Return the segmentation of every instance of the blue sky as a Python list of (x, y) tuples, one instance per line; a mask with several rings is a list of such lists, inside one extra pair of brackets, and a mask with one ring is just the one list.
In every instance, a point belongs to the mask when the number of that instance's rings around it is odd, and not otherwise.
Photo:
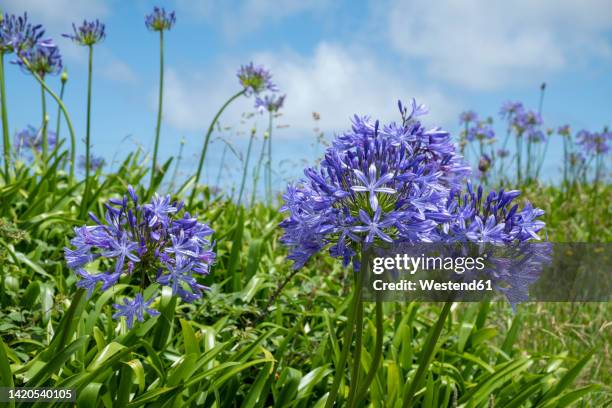
[[(300, 176), (304, 161), (312, 163), (322, 150), (315, 145), (313, 128), (317, 125), (330, 136), (349, 127), (352, 114), (368, 114), (382, 120), (396, 120), (396, 100), (414, 97), (431, 109), (426, 122), (458, 133), (457, 115), (464, 109), (474, 109), (484, 116), (496, 116), (503, 100), (520, 100), (536, 109), (540, 83), (548, 83), (543, 113), (547, 126), (554, 127), (568, 122), (575, 129), (598, 130), (612, 122), (612, 4), (607, 0), (521, 0), (512, 2), (479, 0), (402, 1), (260, 0), (230, 1), (195, 1), (179, 0), (166, 2), (81, 0), (3, 0), (5, 11), (19, 13), (27, 10), (34, 22), (42, 23), (60, 46), (70, 76), (65, 98), (80, 138), (84, 134), (86, 63), (86, 51), (59, 36), (70, 30), (70, 23), (99, 17), (107, 26), (107, 40), (95, 48), (92, 138), (95, 152), (107, 158), (122, 157), (138, 143), (149, 150), (154, 136), (158, 67), (158, 37), (144, 28), (143, 17), (157, 4), (177, 11), (177, 24), (166, 36), (166, 61), (165, 108), (161, 142), (162, 158), (175, 155), (184, 137), (186, 153), (182, 173), (191, 172), (206, 129), (217, 108), (238, 89), (234, 71), (243, 63), (251, 61), (269, 66), (282, 92), (287, 93), (286, 108), (274, 132), (277, 183)], [(7, 85), (10, 125), (13, 130), (40, 122), (40, 91), (34, 80), (14, 66), (7, 66)], [(249, 128), (256, 125), (260, 135), (265, 127), (265, 118), (258, 115), (243, 120), (241, 112), (252, 112), (253, 99), (244, 98), (230, 108), (220, 121), (226, 129), (220, 134), (243, 152)], [(211, 147), (205, 173), (208, 181), (215, 181), (224, 144), (217, 139)], [(560, 145), (553, 142), (543, 177), (550, 178), (557, 174)], [(239, 163), (229, 154), (229, 168), (222, 177), (227, 185), (237, 178)], [(311, 117), (314, 110), (322, 116), (316, 125)], [(60, 78), (52, 78), (49, 82), (58, 89)]]

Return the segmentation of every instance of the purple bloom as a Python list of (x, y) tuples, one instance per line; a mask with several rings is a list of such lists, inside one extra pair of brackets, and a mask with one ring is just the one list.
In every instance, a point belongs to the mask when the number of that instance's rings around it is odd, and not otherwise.
[[(19, 59), (15, 62), (26, 72), (33, 72), (37, 74), (43, 79), (46, 74), (56, 75), (60, 73), (62, 69), (62, 59), (57, 46), (50, 41), (45, 41), (43, 42), (39, 42), (29, 49), (21, 53)], [(26, 64), (23, 60), (27, 61), (27, 66)]]
[[(90, 170), (94, 172), (95, 172), (103, 167), (106, 163), (104, 158), (103, 157), (93, 156), (93, 154), (90, 158), (90, 164), (89, 162)], [(83, 154), (79, 158), (79, 167), (84, 170), (86, 166), (86, 158)]]
[(354, 170), (354, 173), (361, 185), (355, 185), (351, 186), (351, 190), (358, 192), (367, 192), (369, 195), (369, 202), (373, 211), (378, 211), (378, 199), (376, 193), (395, 194), (397, 190), (387, 187), (382, 187), (393, 179), (393, 173), (387, 173), (380, 176), (380, 178), (377, 177), (377, 171), (375, 163), (371, 163), (369, 167), (367, 176), (361, 171), (357, 169)]
[[(186, 212), (178, 216), (183, 206), (182, 202), (173, 202), (169, 196), (162, 197), (155, 195), (149, 203), (141, 205), (135, 190), (129, 185), (127, 195), (119, 199), (111, 199), (105, 205), (106, 210), (104, 221), (92, 214), (89, 215), (96, 225), (75, 228), (75, 237), (70, 241), (72, 248), (64, 248), (64, 255), (68, 266), (79, 276), (78, 287), (86, 289), (89, 297), (97, 287), (97, 283), (101, 283), (100, 291), (109, 289), (123, 278), (143, 288), (147, 285), (154, 282), (172, 287), (175, 295), (188, 302), (201, 298), (203, 290), (208, 289), (197, 281), (197, 275), (207, 275), (216, 258), (209, 238), (213, 231)], [(84, 268), (93, 261), (97, 261), (99, 267), (112, 272), (91, 275), (87, 273)], [(142, 303), (141, 289), (136, 295), (135, 302), (119, 307), (120, 312), (115, 316), (126, 316), (131, 327), (130, 317), (121, 312), (137, 306), (136, 298)]]
[(244, 89), (247, 96), (253, 94), (258, 94), (265, 90), (275, 92), (278, 90), (275, 84), (273, 84), (271, 80), (272, 76), (269, 71), (262, 66), (255, 66), (252, 62), (247, 65), (241, 66), (237, 74), (240, 84)]
[(282, 95), (277, 97), (276, 95), (266, 95), (264, 98), (256, 97), (255, 104), (255, 108), (259, 110), (262, 114), (265, 111), (271, 112), (273, 113), (278, 112), (283, 105), (286, 95)]
[(73, 29), (73, 34), (61, 34), (65, 37), (70, 39), (76, 43), (85, 46), (91, 46), (102, 41), (105, 37), (105, 25), (98, 20), (92, 21), (84, 20), (82, 24), (78, 27), (73, 23), (72, 25)]
[(128, 328), (131, 329), (135, 318), (140, 322), (144, 322), (144, 312), (154, 317), (160, 314), (158, 311), (149, 307), (155, 298), (152, 298), (145, 302), (141, 293), (137, 293), (133, 300), (131, 302), (128, 298), (124, 298), (124, 304), (114, 304), (114, 306), (118, 311), (113, 316), (114, 319), (118, 319), (122, 316), (126, 318)]
[(569, 137), (571, 134), (571, 130), (570, 126), (566, 124), (561, 126), (557, 129), (557, 132), (559, 135)]
[(383, 220), (380, 220), (382, 212), (380, 207), (377, 208), (372, 218), (362, 209), (359, 210), (359, 219), (364, 225), (353, 226), (350, 231), (362, 233), (367, 232), (367, 235), (364, 242), (369, 243), (373, 243), (374, 237), (378, 237), (384, 241), (391, 243), (393, 239), (382, 230), (393, 225), (397, 222), (394, 217), (390, 215)]
[(492, 163), (492, 160), (490, 156), (486, 154), (484, 154), (479, 158), (478, 168), (481, 172), (486, 173), (489, 169)]
[[(43, 142), (42, 137), (42, 129), (37, 129), (30, 125), (29, 126), (15, 134), (14, 141), (14, 146), (17, 153), (19, 154), (24, 150), (30, 153), (34, 152), (39, 153), (42, 151), (42, 146)], [(55, 148), (57, 141), (56, 133), (47, 129), (47, 140), (49, 148)]]
[(469, 128), (467, 133), (466, 140), (471, 141), (476, 140), (483, 141), (487, 139), (490, 140), (495, 138), (495, 133), (491, 125), (488, 121), (479, 121), (473, 126)]
[(41, 25), (34, 25), (28, 22), (27, 12), (22, 16), (11, 15), (6, 12), (0, 22), (0, 51), (4, 53), (10, 53), (15, 52), (19, 54), (28, 50), (35, 46), (41, 39), (44, 33)]
[(468, 110), (461, 113), (459, 117), (460, 124), (467, 124), (478, 121), (478, 116), (476, 112), (472, 110)]
[(508, 101), (503, 104), (501, 109), (500, 110), (500, 117), (510, 119), (510, 117), (518, 113), (523, 112), (524, 108), (522, 103), (517, 101)]
[(581, 130), (577, 135), (577, 144), (581, 146), (584, 152), (587, 156), (606, 155), (609, 151), (609, 143), (612, 142), (612, 132), (605, 130), (602, 132), (590, 132), (586, 130)]
[(167, 13), (164, 8), (154, 7), (153, 12), (145, 17), (145, 24), (148, 29), (152, 31), (159, 31), (170, 30), (176, 22), (176, 16), (174, 11)]

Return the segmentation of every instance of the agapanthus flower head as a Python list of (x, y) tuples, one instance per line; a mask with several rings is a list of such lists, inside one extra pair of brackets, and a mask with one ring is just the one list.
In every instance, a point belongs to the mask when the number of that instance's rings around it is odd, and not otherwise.
[(570, 125), (566, 124), (561, 126), (557, 129), (557, 133), (562, 136), (567, 137), (571, 136), (571, 130)]
[[(92, 155), (90, 157), (90, 161), (89, 165), (91, 171), (95, 172), (103, 167), (106, 163), (105, 158)], [(79, 156), (79, 168), (83, 170), (85, 170), (86, 166), (86, 158), (84, 155), (80, 155), (82, 156)]]
[[(100, 284), (101, 292), (111, 288), (122, 279), (141, 288), (132, 301), (126, 300), (123, 305), (117, 304), (115, 318), (126, 317), (129, 327), (135, 318), (142, 321), (143, 311), (153, 316), (157, 313), (148, 307), (154, 299), (143, 300), (142, 290), (150, 285), (159, 285), (172, 287), (172, 293), (188, 303), (200, 298), (207, 287), (198, 282), (198, 277), (208, 274), (215, 258), (209, 238), (213, 232), (207, 225), (199, 222), (197, 218), (183, 211), (183, 203), (172, 200), (170, 196), (161, 197), (156, 195), (147, 203), (141, 203), (134, 189), (129, 185), (127, 194), (119, 199), (111, 199), (105, 204), (106, 212), (103, 221), (90, 213), (94, 224), (75, 228), (75, 237), (70, 241), (71, 247), (65, 249), (65, 259), (69, 268), (80, 278), (76, 286), (86, 289), (90, 297)], [(95, 260), (97, 273), (87, 269)]]
[(174, 11), (168, 12), (162, 7), (157, 7), (154, 7), (153, 12), (145, 17), (145, 24), (148, 29), (152, 31), (161, 31), (170, 30), (176, 22), (176, 16)]
[[(56, 75), (60, 73), (62, 69), (62, 58), (58, 47), (51, 40), (46, 40), (44, 41), (40, 41), (30, 49), (22, 53), (16, 62), (21, 67), (23, 71), (29, 73), (33, 72), (37, 74), (41, 77), (45, 77), (47, 74)], [(22, 60), (27, 60), (27, 65), (26, 63)]]
[(486, 173), (489, 169), (491, 167), (492, 161), (491, 157), (485, 153), (483, 154), (482, 154), (479, 160), (478, 168), (482, 173)]
[(41, 40), (44, 35), (44, 30), (41, 25), (35, 25), (28, 22), (27, 12), (22, 16), (18, 16), (6, 13), (5, 12), (4, 16), (0, 15), (1, 20), (0, 23), (0, 51), (4, 53), (10, 53), (15, 52), (20, 53), (28, 50)]
[(469, 110), (461, 113), (459, 117), (460, 124), (467, 124), (478, 121), (478, 115), (475, 111), (471, 110)]
[(542, 118), (540, 114), (534, 111), (522, 109), (516, 112), (515, 112), (511, 120), (512, 125), (516, 128), (519, 133), (528, 133), (537, 130), (542, 124)]
[(80, 45), (87, 46), (91, 46), (102, 41), (106, 37), (105, 29), (105, 25), (96, 19), (95, 21), (90, 21), (84, 20), (81, 25), (77, 27), (74, 23), (72, 24), (73, 30), (73, 34), (61, 34), (65, 37)]
[(447, 207), (447, 200), (451, 190), (458, 187), (470, 172), (469, 168), (456, 152), (449, 133), (439, 128), (426, 129), (416, 117), (426, 112), (425, 107), (414, 102), (408, 107), (398, 104), (403, 122), (384, 125), (367, 117), (355, 116), (351, 131), (337, 137), (321, 162), (320, 168), (306, 168), (304, 179), (288, 188), (284, 196), (285, 204), (281, 209), (289, 214), (281, 225), (286, 231), (281, 241), (291, 248), (289, 258), (294, 261), (294, 267), (299, 268), (314, 254), (329, 246), (330, 255), (343, 259), (345, 265), (349, 263), (361, 245), (369, 245), (376, 241), (388, 241), (430, 242), (440, 239), (435, 227), (440, 223), (451, 221)]
[(468, 129), (466, 138), (469, 141), (479, 140), (477, 141), (491, 140), (495, 138), (495, 132), (489, 121), (478, 121), (472, 126)]
[(274, 94), (270, 95), (266, 95), (262, 98), (258, 96), (255, 101), (255, 108), (259, 110), (262, 113), (267, 111), (268, 112), (274, 113), (278, 112), (283, 105), (286, 95), (282, 95), (278, 96)]
[(612, 132), (605, 130), (602, 132), (592, 132), (585, 130), (581, 130), (577, 135), (577, 143), (582, 147), (583, 151), (587, 156), (606, 155), (609, 151), (609, 143), (612, 143)]
[(524, 107), (522, 103), (517, 101), (506, 101), (502, 106), (500, 110), (500, 115), (502, 118), (506, 118), (508, 119), (512, 116), (516, 114), (520, 113), (524, 111)]
[(271, 80), (272, 76), (270, 72), (262, 66), (255, 66), (252, 62), (247, 65), (243, 65), (238, 71), (237, 76), (242, 87), (244, 88), (246, 95), (257, 94), (267, 90), (268, 91), (275, 92), (278, 90), (275, 84)]
[[(14, 148), (18, 154), (22, 152), (31, 153), (31, 152), (40, 153), (42, 150), (43, 141), (42, 128), (35, 128), (34, 126), (28, 125), (27, 127), (17, 132), (14, 138)], [(47, 129), (47, 141), (49, 148), (55, 148), (57, 141), (56, 133)]]

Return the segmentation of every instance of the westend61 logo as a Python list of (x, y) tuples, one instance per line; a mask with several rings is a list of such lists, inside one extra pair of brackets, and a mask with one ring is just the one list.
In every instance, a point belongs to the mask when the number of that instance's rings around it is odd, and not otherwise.
[(471, 271), (475, 270), (480, 271), (484, 270), (486, 255), (479, 257), (435, 257), (422, 255), (417, 257), (406, 254), (397, 254), (393, 257), (374, 257), (372, 261), (372, 272), (377, 275), (382, 274), (387, 271), (406, 271), (412, 275), (420, 271), (451, 271), (457, 274), (461, 275), (467, 270)]

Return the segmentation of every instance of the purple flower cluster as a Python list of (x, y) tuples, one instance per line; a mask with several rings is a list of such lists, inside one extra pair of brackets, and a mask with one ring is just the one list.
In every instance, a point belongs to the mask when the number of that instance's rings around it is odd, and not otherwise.
[[(90, 158), (90, 164), (89, 162), (90, 170), (94, 172), (95, 172), (106, 164), (105, 160), (103, 157), (93, 156), (93, 154)], [(83, 154), (79, 158), (79, 167), (84, 170), (85, 170), (86, 164), (86, 158)]]
[(91, 46), (102, 41), (105, 37), (105, 25), (98, 20), (92, 21), (84, 20), (82, 24), (78, 27), (73, 23), (72, 25), (73, 29), (73, 34), (61, 34), (65, 37), (70, 39), (76, 43), (85, 46)]
[[(56, 75), (60, 73), (63, 67), (62, 58), (59, 52), (59, 48), (50, 40), (44, 40), (37, 43), (31, 48), (22, 52), (19, 59), (17, 60), (17, 64), (26, 72), (33, 72), (37, 74), (42, 78), (47, 74)], [(27, 60), (27, 65), (23, 60)]]
[(164, 8), (154, 7), (153, 12), (145, 17), (145, 24), (148, 29), (152, 31), (159, 31), (170, 30), (176, 22), (176, 16), (174, 11), (167, 13)]
[(520, 191), (516, 190), (505, 191), (501, 188), (498, 192), (492, 191), (484, 198), (482, 185), (474, 192), (471, 183), (467, 183), (467, 192), (462, 194), (457, 191), (453, 191), (448, 202), (447, 210), (452, 216), (452, 221), (442, 228), (446, 231), (442, 236), (443, 241), (457, 242), (467, 241), (471, 242), (501, 244), (509, 244), (525, 242), (540, 239), (538, 232), (544, 228), (545, 223), (537, 219), (544, 214), (543, 210), (533, 207), (528, 201), (523, 209), (519, 210), (519, 205), (512, 202), (520, 195)]
[(460, 123), (463, 124), (467, 125), (474, 122), (478, 121), (478, 115), (475, 111), (471, 110), (467, 110), (469, 111), (465, 111), (460, 114), (459, 119)]
[[(16, 133), (14, 139), (14, 145), (15, 149), (18, 154), (24, 150), (28, 152), (34, 152), (41, 153), (43, 141), (42, 138), (42, 129), (38, 129), (30, 125), (29, 126)], [(47, 137), (48, 145), (51, 149), (55, 148), (57, 140), (56, 133), (47, 129)]]
[[(124, 305), (114, 305), (119, 310), (113, 317), (125, 316), (130, 329), (135, 316), (141, 322), (145, 312), (151, 315), (158, 314), (149, 307), (154, 298), (145, 301), (141, 292), (152, 283), (171, 287), (173, 293), (188, 303), (200, 298), (205, 287), (195, 277), (207, 275), (215, 257), (209, 237), (214, 231), (186, 212), (179, 216), (184, 202), (173, 202), (169, 196), (162, 197), (155, 195), (149, 203), (141, 204), (131, 185), (128, 189), (129, 194), (121, 199), (111, 199), (105, 205), (106, 211), (104, 221), (89, 213), (95, 225), (75, 228), (75, 236), (70, 242), (73, 248), (65, 248), (65, 259), (68, 265), (80, 278), (76, 286), (86, 289), (90, 297), (100, 282), (102, 291), (109, 289), (123, 277), (141, 288), (132, 300), (125, 299)], [(87, 270), (86, 266), (95, 261), (98, 265)]]
[(262, 113), (266, 111), (274, 113), (279, 111), (282, 106), (283, 106), (286, 95), (277, 96), (273, 94), (271, 95), (267, 95), (262, 98), (260, 97), (256, 97), (255, 104), (255, 108)]
[(290, 249), (289, 259), (293, 259), (295, 268), (302, 267), (311, 256), (331, 244), (330, 255), (343, 259), (346, 266), (351, 260), (359, 243), (370, 244), (376, 240), (387, 241), (428, 242), (440, 240), (436, 227), (441, 223), (450, 222), (452, 217), (448, 211), (447, 200), (452, 189), (456, 189), (471, 171), (457, 153), (448, 133), (440, 128), (426, 129), (417, 118), (427, 112), (423, 105), (419, 105), (413, 100), (410, 108), (398, 103), (403, 121), (382, 126), (366, 117), (354, 117), (352, 130), (338, 137), (327, 151), (319, 169), (309, 168), (305, 170), (305, 179), (294, 185), (290, 185), (283, 197), (285, 201), (282, 210), (288, 212), (288, 216), (280, 225), (286, 230), (282, 240)]
[(293, 260), (295, 269), (302, 267), (311, 256), (329, 246), (330, 256), (342, 258), (345, 266), (355, 257), (358, 246), (375, 242), (457, 242), (464, 241), (498, 243), (522, 242), (539, 238), (537, 234), (545, 224), (537, 219), (544, 213), (528, 204), (522, 211), (511, 202), (521, 193), (517, 191), (492, 192), (485, 198), (481, 186), (475, 193), (469, 183), (466, 194), (460, 195), (464, 180), (471, 171), (457, 153), (448, 133), (438, 128), (425, 129), (416, 117), (427, 112), (413, 100), (410, 110), (399, 103), (402, 122), (382, 126), (366, 117), (355, 117), (351, 131), (337, 137), (332, 146), (327, 151), (319, 169), (309, 168), (305, 170), (305, 178), (297, 184), (289, 186), (283, 197), (285, 202), (282, 208), (289, 216), (280, 224), (286, 231), (281, 241), (290, 248), (289, 259)]
[(540, 114), (532, 110), (526, 109), (521, 102), (506, 102), (500, 111), (500, 115), (508, 120), (511, 126), (516, 129), (517, 135), (521, 136), (525, 135), (531, 142), (544, 142), (547, 138), (545, 132), (542, 131), (541, 127), (543, 122)]
[(34, 25), (28, 22), (27, 12), (22, 16), (11, 15), (6, 12), (0, 22), (0, 51), (4, 53), (11, 53), (13, 52), (20, 53), (31, 48), (43, 38), (44, 32), (41, 25)]
[(609, 151), (609, 144), (612, 143), (612, 133), (606, 129), (601, 132), (590, 132), (586, 130), (581, 130), (577, 135), (577, 144), (580, 145), (586, 155), (591, 156), (606, 155)]
[(273, 92), (278, 90), (275, 84), (271, 82), (272, 74), (262, 66), (255, 66), (252, 62), (247, 65), (244, 65), (238, 70), (237, 74), (240, 84), (243, 88), (247, 96), (254, 94), (258, 94), (266, 90)]
[(491, 140), (495, 138), (495, 133), (493, 127), (489, 121), (476, 121), (473, 126), (469, 127), (466, 136), (466, 140), (472, 142), (470, 141), (479, 140), (477, 141)]

